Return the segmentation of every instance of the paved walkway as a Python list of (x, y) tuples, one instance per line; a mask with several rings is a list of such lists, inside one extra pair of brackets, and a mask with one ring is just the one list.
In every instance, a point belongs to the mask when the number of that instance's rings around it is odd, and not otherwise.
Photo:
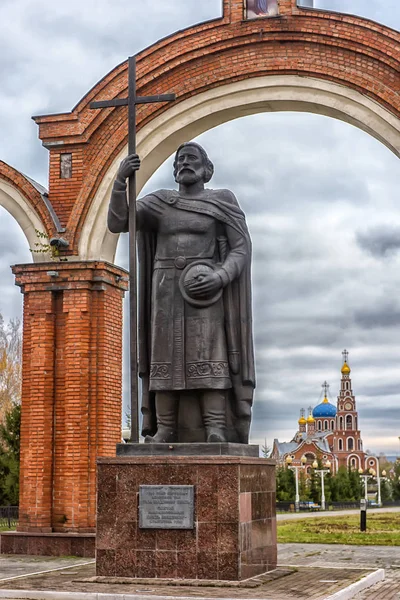
[(400, 547), (378, 546), (360, 546), (313, 544), (279, 544), (279, 565), (306, 565), (310, 567), (318, 567), (328, 564), (332, 567), (340, 568), (344, 566), (350, 566), (384, 568), (386, 577), (384, 581), (354, 596), (354, 600), (400, 600)]
[(364, 568), (400, 569), (400, 546), (360, 546), (328, 544), (278, 544), (279, 553), (278, 558), (279, 565), (288, 565), (313, 567), (318, 566), (344, 567), (349, 565)]
[(49, 571), (54, 572), (55, 570), (72, 569), (76, 566), (83, 563), (94, 562), (94, 559), (74, 558), (45, 557), (39, 556), (14, 556), (0, 555), (0, 584), (7, 580), (36, 573)]
[(0, 588), (0, 597), (5, 598), (1, 593), (5, 590), (8, 598), (11, 589), (20, 598), (35, 598), (35, 592), (44, 591), (52, 594), (51, 598), (57, 600), (57, 592), (69, 592), (72, 600), (85, 600), (85, 594), (107, 594), (107, 600), (113, 600), (120, 597), (138, 600), (162, 598), (194, 599), (255, 600), (324, 600), (329, 596), (356, 582), (362, 577), (370, 575), (372, 571), (368, 569), (350, 568), (343, 569), (298, 567), (297, 569), (280, 568), (270, 575), (260, 576), (259, 581), (243, 582), (232, 585), (221, 585), (220, 581), (193, 585), (168, 585), (164, 582), (158, 584), (151, 580), (126, 580), (122, 583), (111, 579), (99, 583), (94, 576), (94, 567), (84, 566), (73, 568), (73, 574), (65, 571), (1, 583)]
[[(315, 518), (328, 517), (333, 516), (340, 517), (343, 515), (355, 515), (360, 514), (360, 509), (347, 509), (349, 510), (331, 511), (313, 511), (307, 512), (303, 511), (296, 513), (279, 513), (277, 516), (277, 520), (290, 520), (294, 519)], [(387, 507), (389, 508), (368, 509), (367, 514), (375, 513), (400, 513), (400, 507)]]
[[(250, 586), (244, 582), (233, 587), (209, 586), (200, 587), (155, 585), (151, 580), (136, 582), (130, 581), (123, 585), (115, 582), (97, 583), (94, 578), (94, 564), (84, 559), (7, 556), (0, 556), (0, 595), (3, 590), (19, 590), (23, 593), (29, 590), (51, 590), (55, 592), (75, 592), (79, 596), (83, 593), (108, 593), (110, 599), (132, 594), (139, 600), (145, 597), (153, 600), (157, 597), (196, 598), (215, 598), (257, 600), (323, 600), (345, 587), (378, 568), (385, 568), (387, 576), (387, 580), (378, 584), (354, 597), (358, 600), (399, 600), (400, 584), (400, 547), (327, 545), (317, 544), (279, 544), (279, 568), (275, 577), (268, 576), (260, 581), (258, 585)], [(25, 578), (14, 578), (24, 574), (29, 576)], [(13, 579), (4, 580), (7, 575)]]

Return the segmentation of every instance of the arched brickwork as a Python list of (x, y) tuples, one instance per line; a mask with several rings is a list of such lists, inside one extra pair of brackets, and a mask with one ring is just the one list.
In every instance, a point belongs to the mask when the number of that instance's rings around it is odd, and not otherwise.
[[(47, 200), (16, 171), (6, 182), (8, 167), (0, 164), (0, 195), (4, 185), (12, 186), (32, 211), (31, 224), (35, 229), (37, 221), (49, 235), (61, 234), (70, 241), (69, 261), (54, 264), (50, 272), (47, 265), (19, 265), (13, 270), (24, 294), (24, 351), (21, 465), (20, 531), (92, 532), (95, 524), (95, 463), (97, 455), (111, 455), (120, 436), (122, 325), (122, 298), (126, 285), (126, 272), (102, 261), (113, 261), (116, 239), (105, 231), (107, 200), (118, 160), (127, 150), (127, 109), (89, 110), (90, 101), (127, 96), (127, 63), (121, 64), (100, 81), (70, 113), (36, 117), (40, 137), (50, 154), (49, 195)], [(139, 180), (140, 187), (183, 138), (187, 139), (230, 119), (267, 110), (298, 110), (316, 112), (345, 120), (367, 131), (400, 156), (400, 33), (359, 17), (297, 8), (295, 0), (280, 0), (280, 17), (243, 21), (243, 0), (224, 0), (224, 17), (178, 32), (146, 49), (138, 55), (138, 94), (147, 95), (175, 92), (178, 100), (172, 105), (142, 105), (137, 110), (139, 150), (143, 159)], [(72, 154), (72, 176), (61, 178), (61, 154)], [(20, 542), (6, 546), (2, 540), (1, 551), (21, 551)], [(17, 199), (11, 208), (17, 213)]]
[[(350, 123), (366, 131), (384, 143), (396, 153), (400, 155), (400, 121), (390, 113), (358, 92), (327, 81), (293, 75), (272, 75), (244, 80), (209, 90), (184, 101), (159, 116), (142, 128), (138, 135), (138, 151), (142, 160), (138, 180), (138, 191), (159, 166), (182, 142), (193, 138), (210, 128), (233, 118), (265, 111), (292, 110), (312, 112), (337, 118)], [(80, 231), (78, 250), (82, 259), (100, 258), (113, 263), (118, 236), (109, 233), (106, 226), (106, 216), (112, 185), (120, 160), (127, 152), (126, 144), (112, 162), (95, 193), (83, 225)]]
[[(351, 122), (378, 138), (400, 157), (400, 33), (363, 18), (329, 12), (297, 8), (295, 0), (280, 0), (281, 16), (273, 19), (243, 20), (243, 0), (224, 0), (224, 17), (175, 33), (138, 54), (138, 92), (142, 95), (174, 91), (178, 97), (175, 105), (143, 105), (138, 108), (139, 139), (150, 146), (161, 139), (158, 129), (160, 121), (168, 122), (170, 139), (164, 143), (164, 152), (158, 143), (157, 158), (143, 163), (142, 184), (172, 150), (173, 145), (188, 133), (179, 121), (188, 104), (208, 93), (209, 110), (206, 116), (196, 119), (195, 106), (191, 115), (197, 126), (191, 129), (197, 134), (217, 124), (238, 116), (246, 105), (250, 114), (267, 110), (304, 110), (323, 113)], [(108, 239), (104, 224), (105, 202), (98, 202), (96, 215), (90, 210), (101, 189), (106, 190), (113, 176), (118, 157), (125, 151), (127, 138), (127, 116), (125, 108), (94, 111), (89, 108), (90, 101), (125, 96), (127, 92), (127, 63), (123, 63), (101, 80), (78, 104), (71, 113), (35, 118), (40, 128), (40, 137), (50, 150), (50, 198), (76, 254), (81, 258), (112, 260), (115, 241)], [(253, 102), (248, 104), (248, 98), (223, 110), (215, 99), (225, 89), (224, 102), (233, 104), (238, 90), (228, 87), (237, 85), (242, 90), (253, 91)], [(73, 177), (62, 181), (59, 177), (60, 153), (73, 153)], [(282, 86), (276, 85), (275, 105), (271, 106), (269, 96), (256, 81), (281, 78)], [(303, 96), (299, 91), (300, 85), (287, 86), (288, 77), (306, 85)], [(103, 225), (101, 229), (92, 228), (99, 215)]]
[[(44, 233), (51, 233), (51, 220), (45, 205), (41, 194), (27, 178), (17, 171), (2, 161), (0, 161), (0, 206), (4, 207), (16, 220), (25, 234), (30, 248), (34, 248), (38, 239), (35, 229)], [(33, 260), (38, 261), (43, 259), (42, 255), (33, 253)]]

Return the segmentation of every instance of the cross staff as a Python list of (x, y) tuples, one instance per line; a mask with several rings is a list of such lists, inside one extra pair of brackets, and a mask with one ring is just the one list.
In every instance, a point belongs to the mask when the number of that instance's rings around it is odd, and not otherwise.
[[(136, 224), (136, 173), (129, 177), (128, 193), (129, 211), (129, 278), (130, 300), (130, 368), (131, 375), (130, 382), (131, 388), (130, 392), (131, 406), (131, 442), (139, 442), (138, 395), (138, 368), (137, 345), (137, 301)], [(90, 109), (97, 109), (111, 107), (128, 106), (128, 155), (136, 154), (136, 104), (174, 101), (176, 98), (175, 94), (170, 94), (140, 97), (136, 95), (136, 57), (128, 57), (128, 98), (91, 102)]]

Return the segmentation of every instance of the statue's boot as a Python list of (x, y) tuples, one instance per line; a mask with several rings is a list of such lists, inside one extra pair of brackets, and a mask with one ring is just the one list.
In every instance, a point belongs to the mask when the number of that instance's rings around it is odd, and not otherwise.
[(221, 443), (226, 442), (226, 439), (224, 430), (219, 428), (209, 427), (210, 428), (206, 428), (207, 442), (208, 443)]
[(175, 429), (159, 425), (157, 432), (154, 436), (149, 436), (149, 435), (145, 437), (145, 443), (171, 443), (176, 441), (176, 433)]
[(176, 441), (176, 426), (178, 407), (178, 398), (176, 394), (172, 392), (157, 392), (155, 401), (157, 422), (157, 433), (153, 436), (145, 436), (145, 443), (171, 443)]
[(205, 426), (207, 443), (219, 443), (226, 442), (225, 430), (226, 416), (226, 404), (225, 392), (218, 390), (213, 390), (211, 391), (206, 391), (202, 394), (201, 403), (201, 407), (204, 426)]

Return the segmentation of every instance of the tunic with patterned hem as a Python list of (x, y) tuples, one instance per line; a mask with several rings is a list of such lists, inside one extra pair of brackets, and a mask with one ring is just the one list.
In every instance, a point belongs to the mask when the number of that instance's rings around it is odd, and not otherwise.
[[(213, 265), (225, 286), (239, 276), (247, 259), (246, 240), (234, 229), (209, 215), (182, 210), (174, 206), (179, 199), (189, 201), (176, 193), (171, 195), (167, 202), (153, 194), (137, 201), (137, 224), (139, 229), (156, 233), (156, 252), (152, 283), (152, 297), (149, 390), (156, 391), (206, 389), (230, 389), (232, 385), (229, 367), (224, 315), (224, 306), (222, 297), (210, 306), (198, 307), (192, 305), (183, 298), (179, 284), (183, 268), (194, 260), (204, 260)], [(221, 262), (217, 238), (227, 239), (227, 254)], [(218, 195), (222, 195), (227, 202), (234, 196), (227, 190), (218, 190)], [(201, 200), (216, 193), (212, 190), (207, 190), (196, 200)]]

